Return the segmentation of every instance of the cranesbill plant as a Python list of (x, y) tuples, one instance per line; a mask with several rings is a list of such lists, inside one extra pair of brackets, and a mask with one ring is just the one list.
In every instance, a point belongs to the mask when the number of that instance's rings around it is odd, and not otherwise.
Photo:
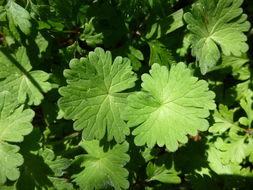
[(92, 190), (97, 189), (170, 190), (209, 190), (251, 190), (253, 186), (253, 102), (252, 75), (253, 5), (251, 0), (107, 0), (64, 0), (0, 0), (0, 190)]

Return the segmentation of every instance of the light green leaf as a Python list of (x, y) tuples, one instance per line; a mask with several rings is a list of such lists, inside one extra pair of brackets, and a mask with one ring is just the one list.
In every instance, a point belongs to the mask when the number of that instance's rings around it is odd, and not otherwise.
[(253, 148), (253, 139), (251, 138), (250, 137), (248, 141), (249, 141), (247, 148), (247, 155), (249, 155), (249, 161), (252, 162), (253, 162), (253, 150), (252, 152)]
[(182, 57), (186, 56), (188, 54), (188, 50), (191, 44), (190, 40), (190, 36), (188, 35), (184, 35), (182, 43), (182, 46), (175, 51)]
[(15, 43), (15, 39), (14, 41), (15, 38), (18, 42), (21, 42), (21, 37), (20, 32), (19, 32), (17, 27), (16, 26), (13, 18), (10, 14), (6, 13), (7, 14), (9, 30), (11, 35), (10, 36), (6, 36), (6, 40), (9, 45)]
[(157, 165), (150, 162), (149, 163), (146, 168), (147, 175), (148, 177), (147, 181), (159, 181), (163, 183), (171, 183), (176, 184), (181, 183), (181, 181), (180, 177), (177, 176), (178, 172), (177, 172), (173, 169), (167, 169), (164, 165), (160, 166)]
[(207, 82), (203, 80), (199, 80), (195, 77), (192, 76), (190, 69), (186, 68), (185, 63), (181, 63), (172, 66), (169, 72), (166, 67), (155, 64), (152, 67), (149, 74), (142, 75), (142, 84), (143, 90), (128, 97), (128, 105), (124, 112), (123, 118), (128, 121), (128, 126), (131, 127), (137, 126), (133, 131), (133, 135), (135, 135), (135, 144), (139, 146), (146, 144), (150, 147), (152, 147), (157, 143), (160, 147), (164, 146), (171, 151), (175, 151), (178, 147), (179, 142), (186, 143), (188, 139), (186, 135), (189, 134), (193, 136), (197, 135), (198, 130), (203, 131), (207, 130), (209, 125), (207, 120), (205, 118), (209, 116), (209, 110), (215, 108), (214, 100), (214, 92), (209, 91)]
[(101, 33), (96, 33), (93, 23), (94, 18), (95, 17), (91, 18), (89, 22), (85, 23), (84, 27), (84, 31), (83, 32), (80, 36), (80, 39), (86, 42), (88, 46), (95, 47), (98, 45), (102, 44), (103, 42), (103, 37), (104, 39), (103, 33), (99, 32)]
[[(239, 164), (238, 161), (241, 161), (242, 157), (244, 157), (244, 153), (248, 153), (245, 147), (242, 147), (243, 151), (241, 151), (239, 146), (243, 144), (239, 140), (238, 142), (234, 144), (226, 145), (222, 148), (228, 149), (232, 148), (232, 150), (227, 152), (226, 150), (224, 153), (224, 150), (220, 150), (215, 146), (213, 146), (213, 142), (209, 143), (209, 148), (207, 151), (208, 158), (207, 159), (209, 163), (210, 168), (215, 172), (218, 174), (225, 175), (232, 175), (245, 176), (250, 177), (248, 176), (253, 176), (253, 173), (249, 170), (251, 170), (250, 167), (242, 167), (240, 162)], [(232, 151), (236, 151), (239, 150), (239, 152), (237, 156), (235, 156), (235, 153), (237, 154), (237, 152), (232, 152)], [(232, 147), (228, 147), (228, 146), (232, 146)], [(230, 155), (233, 154), (232, 156)]]
[(28, 75), (21, 74), (17, 76), (13, 75), (9, 77), (2, 82), (0, 84), (2, 88), (3, 89), (12, 91), (17, 97), (18, 102), (22, 103), (26, 101), (28, 97), (28, 102), (26, 102), (30, 105), (39, 105), (44, 97), (42, 93), (44, 92), (48, 92), (51, 88), (51, 84), (47, 81), (49, 78), (49, 74), (43, 71), (38, 70), (36, 71), (32, 71), (28, 73), (26, 74)]
[(251, 126), (253, 119), (253, 108), (252, 110), (253, 103), (253, 99), (252, 101), (253, 96), (253, 92), (250, 90), (248, 90), (247, 96), (244, 98), (240, 100), (240, 104), (241, 106), (244, 110), (247, 116), (247, 122), (248, 120), (247, 124), (248, 128), (251, 128)]
[(230, 110), (228, 110), (227, 106), (220, 104), (219, 107), (219, 111), (217, 110), (216, 109), (213, 115), (215, 122), (209, 129), (209, 132), (214, 133), (218, 133), (222, 134), (223, 133), (229, 129), (233, 127), (239, 127), (234, 123), (233, 118), (234, 112)]
[(112, 63), (111, 53), (109, 51), (105, 52), (100, 48), (96, 48), (94, 52), (90, 52), (88, 58), (81, 58), (80, 60), (74, 59), (70, 62), (70, 69), (64, 71), (64, 75), (67, 79), (68, 86), (60, 88), (59, 92), (63, 96), (59, 101), (59, 106), (65, 113), (65, 118), (74, 120), (74, 130), (83, 130), (83, 137), (88, 140), (95, 139), (102, 139), (107, 132), (107, 139), (112, 141), (113, 137), (117, 142), (121, 142), (124, 140), (125, 136), (129, 134), (129, 129), (125, 123), (121, 118), (122, 109), (126, 106), (126, 99), (129, 94), (124, 91), (135, 86), (136, 77), (132, 71), (129, 60), (118, 56)]
[(235, 100), (239, 102), (243, 99), (249, 96), (250, 96), (250, 95), (252, 91), (251, 89), (252, 81), (251, 79), (244, 81), (237, 84), (238, 85), (233, 86), (226, 91), (226, 100), (225, 98), (227, 104), (231, 103), (231, 100)]
[(141, 51), (137, 49), (132, 46), (129, 46), (129, 48), (130, 54), (137, 58), (139, 60), (144, 60), (144, 57)]
[(62, 176), (66, 173), (66, 169), (70, 166), (72, 161), (68, 159), (64, 158), (60, 156), (55, 156), (54, 152), (53, 151), (49, 149), (44, 149), (46, 150), (40, 150), (40, 154), (43, 158), (45, 162), (50, 168), (53, 171), (54, 175), (55, 176), (48, 176), (48, 179), (53, 183), (54, 187), (53, 189), (62, 190), (72, 190), (74, 189), (72, 184), (67, 181), (68, 180), (64, 178), (60, 178), (60, 176)]
[(81, 166), (85, 168), (80, 173), (73, 176), (76, 183), (83, 189), (91, 190), (109, 187), (112, 187), (117, 190), (123, 189), (127, 189), (129, 187), (129, 183), (127, 180), (128, 172), (123, 166), (129, 161), (129, 157), (126, 153), (128, 150), (128, 143), (126, 142), (122, 144), (117, 144), (111, 148), (105, 151), (103, 146), (99, 146), (99, 141), (94, 140), (92, 141), (85, 141), (81, 142), (81, 146), (87, 151), (87, 154), (79, 156), (83, 159), (82, 165)]
[[(222, 66), (223, 68), (228, 67), (232, 67), (232, 73), (234, 76), (239, 73), (245, 63), (249, 62), (249, 57), (248, 59), (247, 55), (244, 55), (240, 57), (232, 56), (223, 56), (222, 59)], [(249, 78), (247, 78), (243, 79), (245, 78), (239, 80), (245, 80)]]
[[(204, 74), (209, 71), (209, 69), (216, 65), (217, 62), (220, 58), (221, 52), (227, 56), (232, 55), (239, 56), (248, 50), (248, 46), (246, 43), (247, 37), (242, 33), (247, 31), (250, 27), (250, 23), (246, 21), (248, 17), (244, 14), (242, 14), (242, 10), (240, 7), (243, 1), (244, 0), (198, 0), (193, 6), (191, 13), (189, 12), (184, 15), (184, 19), (188, 24), (188, 28), (191, 32), (192, 54), (196, 57), (200, 67), (202, 74)], [(219, 47), (221, 50), (220, 52)]]
[(19, 175), (19, 171), (18, 167), (23, 164), (23, 160), (22, 156), (18, 153), (19, 149), (18, 145), (7, 144), (10, 142), (22, 142), (25, 135), (29, 134), (32, 130), (32, 126), (31, 121), (34, 116), (34, 112), (29, 109), (23, 110), (23, 106), (16, 108), (13, 105), (13, 101), (9, 92), (4, 91), (0, 93), (0, 184), (4, 183), (8, 177), (9, 180), (14, 180), (18, 179)]
[(20, 47), (15, 55), (11, 54), (8, 51), (0, 52), (0, 57), (3, 57), (4, 59), (0, 61), (0, 70), (2, 70), (0, 78), (6, 78), (0, 82), (1, 91), (6, 90), (12, 92), (17, 98), (18, 103), (24, 103), (26, 100), (29, 105), (39, 105), (44, 97), (43, 94), (51, 90), (51, 84), (47, 81), (49, 78), (49, 74), (43, 71), (39, 70), (31, 71), (32, 67), (28, 58), (25, 47)]
[(55, 156), (55, 155), (53, 151), (49, 149), (44, 149), (46, 150), (40, 151), (40, 154), (43, 158), (47, 164), (52, 170), (54, 172), (55, 176), (61, 176), (67, 171), (65, 171), (71, 164), (71, 160), (69, 160), (60, 156)]
[(31, 31), (31, 25), (32, 27), (30, 20), (31, 18), (29, 12), (19, 5), (12, 0), (9, 0), (6, 6), (6, 8), (8, 19), (10, 19), (14, 22), (15, 26), (18, 26), (23, 33), (27, 35), (29, 35)]
[(223, 165), (224, 164), (229, 164), (229, 162), (232, 162), (240, 164), (247, 155), (247, 146), (245, 142), (244, 144), (245, 138), (246, 137), (241, 136), (241, 137), (235, 140), (231, 139), (227, 142), (224, 141), (220, 138), (217, 139), (215, 143), (214, 143), (216, 148), (220, 150), (222, 152), (221, 157)]
[(49, 42), (47, 41), (41, 33), (42, 32), (38, 32), (37, 36), (36, 37), (35, 41), (39, 49), (40, 53), (39, 57), (40, 56), (41, 58), (41, 54), (45, 52), (46, 52)]
[(226, 174), (231, 175), (240, 174), (240, 171), (242, 167), (239, 164), (235, 163), (223, 164), (221, 159), (222, 153), (222, 151), (220, 151), (213, 146), (211, 145), (207, 152), (208, 154), (208, 159), (210, 168), (218, 174)]
[(20, 147), (3, 142), (0, 141), (0, 183), (1, 184), (5, 183), (7, 178), (10, 180), (15, 180), (19, 178), (20, 173), (18, 167), (22, 165), (23, 163), (23, 157), (18, 152)]
[(245, 65), (245, 63), (249, 62), (249, 59), (246, 54), (243, 55), (239, 57), (233, 56), (222, 56), (222, 61), (220, 65), (215, 66), (208, 71), (215, 71), (219, 69), (223, 69), (225, 74), (230, 74), (230, 73), (237, 79), (241, 80), (245, 80), (250, 78), (250, 74), (249, 65)]
[[(15, 67), (6, 55), (7, 54), (4, 54), (2, 50), (4, 49), (0, 49), (0, 79), (3, 79), (9, 76), (11, 72), (12, 74), (16, 69)], [(14, 55), (10, 54), (8, 55), (14, 58), (12, 59), (16, 59), (14, 57)]]

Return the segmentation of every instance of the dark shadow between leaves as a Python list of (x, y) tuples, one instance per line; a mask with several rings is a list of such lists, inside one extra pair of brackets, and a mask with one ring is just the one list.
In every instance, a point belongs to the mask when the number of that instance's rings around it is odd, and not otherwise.
[(203, 175), (197, 174), (189, 175), (186, 180), (191, 184), (191, 188), (189, 189), (196, 190), (204, 190), (202, 189), (209, 190), (230, 190), (234, 189), (241, 190), (252, 190), (253, 184), (253, 177), (242, 176), (236, 175), (218, 175), (214, 173), (211, 173), (211, 176), (207, 175)]
[[(18, 178), (17, 186), (17, 190), (21, 190), (25, 189), (28, 190), (32, 190), (36, 188), (39, 189), (47, 188), (52, 186), (52, 182), (47, 178), (52, 175), (53, 175), (53, 172), (49, 167), (44, 161), (44, 160), (41, 156), (37, 154), (37, 152), (40, 148), (39, 142), (41, 138), (41, 134), (39, 130), (40, 129), (35, 128), (32, 132), (32, 133), (25, 137), (25, 139), (21, 145), (20, 153), (22, 154), (24, 159), (24, 163), (20, 169), (21, 173), (19, 180)], [(31, 153), (34, 152), (36, 153)]]
[(141, 153), (142, 152), (143, 152), (145, 148), (142, 146), (140, 147), (135, 145), (134, 142), (134, 138), (129, 137), (128, 136), (127, 141), (129, 144), (129, 149), (128, 153), (130, 157), (130, 161), (127, 163), (126, 167), (129, 172), (129, 176), (128, 178), (130, 185), (129, 189), (141, 189), (143, 188), (145, 184), (146, 174), (145, 169), (147, 164)]
[(175, 170), (182, 171), (182, 173), (195, 173), (195, 170), (199, 170), (203, 167), (208, 167), (208, 164), (206, 155), (206, 151), (208, 148), (208, 146), (206, 144), (206, 140), (203, 136), (202, 139), (197, 141), (195, 141), (191, 139), (189, 141), (184, 147), (179, 148), (179, 150), (174, 153)]

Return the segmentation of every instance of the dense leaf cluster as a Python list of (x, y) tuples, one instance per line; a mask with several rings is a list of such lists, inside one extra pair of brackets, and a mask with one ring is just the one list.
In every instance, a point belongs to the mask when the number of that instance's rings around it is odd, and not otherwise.
[(0, 190), (90, 190), (97, 189), (194, 190), (228, 190), (232, 189), (249, 190), (253, 188), (253, 87), (252, 76), (253, 4), (251, 0), (105, 0), (0, 0)]

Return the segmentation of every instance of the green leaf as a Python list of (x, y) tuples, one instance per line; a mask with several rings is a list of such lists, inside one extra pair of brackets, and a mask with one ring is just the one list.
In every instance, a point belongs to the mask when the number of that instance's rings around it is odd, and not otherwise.
[(49, 177), (50, 181), (53, 183), (54, 187), (55, 188), (50, 188), (50, 190), (52, 189), (53, 190), (74, 190), (74, 189), (73, 185), (66, 180), (67, 179), (54, 177)]
[(138, 71), (140, 68), (142, 64), (141, 61), (145, 60), (144, 59), (144, 57), (141, 51), (137, 49), (132, 46), (129, 46), (129, 53), (127, 55), (131, 62), (132, 67), (134, 71)]
[(139, 60), (144, 60), (144, 57), (141, 51), (137, 49), (132, 46), (129, 46), (129, 48), (130, 54), (137, 58)]
[(13, 91), (17, 96), (18, 102), (22, 103), (26, 101), (28, 96), (28, 102), (26, 102), (30, 105), (38, 105), (40, 104), (42, 99), (44, 98), (42, 92), (46, 92), (50, 90), (51, 88), (51, 84), (47, 81), (49, 78), (49, 74), (43, 71), (37, 70), (39, 71), (33, 71), (29, 72), (29, 75), (26, 75), (12, 76), (9, 77), (1, 83), (3, 89), (5, 89)]
[(253, 99), (252, 101), (253, 96), (253, 92), (250, 90), (248, 90), (247, 96), (244, 98), (240, 100), (240, 104), (241, 106), (244, 110), (247, 116), (247, 124), (248, 128), (251, 128), (251, 126), (253, 119), (253, 108), (252, 110), (253, 103)]
[(3, 6), (0, 6), (0, 21), (7, 20), (5, 19), (6, 17), (6, 11)]
[(219, 107), (219, 111), (217, 110), (216, 109), (213, 115), (215, 122), (209, 129), (209, 132), (214, 133), (218, 133), (222, 134), (229, 129), (233, 127), (238, 127), (234, 122), (233, 116), (234, 118), (234, 112), (230, 110), (228, 110), (227, 106), (220, 104)]
[(158, 40), (154, 40), (147, 43), (149, 44), (150, 52), (149, 65), (151, 65), (155, 63), (157, 63), (161, 65), (169, 65), (175, 63), (175, 59), (172, 54), (172, 53), (168, 48), (167, 50), (166, 46), (159, 41)]
[(252, 152), (253, 146), (253, 138), (249, 138), (249, 142), (247, 148), (247, 155), (249, 155), (249, 161), (252, 162), (253, 162), (253, 150)]
[(7, 178), (10, 180), (15, 180), (19, 178), (20, 174), (18, 167), (22, 165), (23, 163), (23, 157), (18, 152), (20, 147), (3, 142), (0, 141), (0, 154), (1, 152), (0, 161), (0, 167), (1, 165), (0, 172), (0, 184), (1, 184), (5, 183)]
[(13, 101), (9, 92), (4, 91), (0, 93), (0, 184), (4, 183), (8, 177), (9, 180), (16, 180), (20, 176), (18, 167), (23, 164), (23, 157), (18, 152), (20, 148), (16, 145), (8, 144), (14, 142), (22, 142), (25, 135), (29, 134), (32, 130), (32, 126), (31, 121), (34, 116), (34, 112), (29, 109), (23, 109), (23, 106), (16, 108), (13, 105)]
[(243, 1), (244, 0), (198, 0), (193, 6), (191, 13), (189, 12), (184, 15), (184, 19), (188, 24), (188, 28), (191, 32), (192, 54), (196, 57), (200, 67), (202, 75), (209, 71), (209, 69), (216, 65), (221, 56), (221, 52), (227, 56), (232, 55), (239, 56), (248, 50), (248, 46), (246, 43), (247, 37), (242, 33), (248, 31), (250, 24), (246, 21), (248, 15), (242, 14), (242, 10), (240, 7)]
[(183, 9), (180, 9), (171, 14), (167, 17), (160, 20), (154, 23), (149, 30), (150, 31), (146, 34), (146, 38), (149, 39), (158, 39), (184, 26), (183, 17), (184, 13)]
[(65, 171), (71, 164), (71, 160), (65, 159), (67, 158), (61, 158), (63, 157), (59, 156), (56, 157), (53, 151), (49, 149), (46, 149), (40, 152), (40, 153), (43, 158), (47, 164), (52, 170), (54, 172), (55, 176), (61, 176), (65, 173), (64, 169)]
[(80, 145), (87, 151), (87, 155), (80, 155), (83, 161), (81, 166), (85, 168), (80, 173), (73, 176), (76, 183), (83, 189), (91, 190), (109, 187), (113, 187), (115, 190), (126, 189), (130, 186), (127, 180), (128, 172), (123, 166), (129, 161), (129, 157), (126, 153), (128, 150), (128, 143), (126, 142), (122, 144), (117, 144), (111, 148), (110, 148), (105, 152), (104, 147), (99, 146), (99, 141), (94, 140), (92, 141), (83, 141)]
[(225, 73), (223, 74), (227, 74), (231, 73), (236, 79), (243, 80), (249, 79), (250, 75), (250, 72), (246, 64), (246, 66), (245, 67), (245, 63), (249, 62), (249, 58), (245, 55), (239, 57), (233, 56), (222, 56), (222, 60), (221, 64), (213, 67), (210, 71), (215, 71), (219, 69), (224, 69)]
[(164, 165), (160, 166), (157, 165), (150, 162), (149, 163), (147, 166), (146, 170), (148, 178), (147, 182), (148, 181), (159, 181), (163, 183), (171, 183), (176, 184), (181, 183), (181, 181), (180, 177), (177, 176), (178, 173), (172, 169), (171, 170), (166, 168)]
[(8, 22), (8, 26), (11, 36), (9, 37), (7, 36), (6, 40), (8, 44), (10, 44), (15, 43), (14, 39), (15, 39), (19, 42), (21, 42), (21, 37), (20, 33), (17, 28), (14, 21), (12, 16), (11, 15), (6, 13), (7, 14)]
[(124, 140), (125, 136), (129, 134), (129, 129), (125, 123), (121, 118), (122, 109), (126, 106), (126, 99), (130, 93), (123, 92), (130, 88), (134, 87), (135, 83), (136, 77), (132, 71), (129, 60), (121, 57), (116, 57), (113, 63), (110, 51), (105, 52), (100, 48), (96, 48), (94, 52), (90, 52), (87, 58), (73, 59), (70, 63), (70, 69), (64, 71), (64, 75), (67, 79), (68, 86), (60, 88), (59, 92), (63, 96), (59, 101), (59, 106), (65, 113), (65, 118), (74, 120), (74, 130), (83, 130), (83, 137), (88, 140), (95, 139), (102, 139), (107, 132), (107, 139), (112, 141), (113, 137), (117, 142), (121, 142)]
[(15, 55), (11, 54), (7, 51), (3, 51), (0, 53), (0, 57), (3, 57), (4, 59), (0, 61), (1, 63), (3, 60), (3, 64), (0, 65), (0, 69), (3, 68), (3, 72), (0, 72), (1, 75), (0, 78), (6, 78), (0, 82), (1, 87), (1, 91), (6, 90), (12, 92), (16, 96), (19, 103), (24, 103), (26, 100), (29, 105), (39, 105), (44, 97), (43, 98), (43, 93), (48, 92), (51, 88), (51, 84), (47, 81), (49, 78), (49, 74), (41, 70), (37, 70), (31, 71), (32, 67), (24, 47), (20, 47)]
[(230, 161), (236, 163), (240, 164), (247, 155), (247, 146), (244, 142), (246, 137), (240, 136), (240, 138), (233, 140), (230, 137), (229, 142), (224, 141), (220, 138), (217, 139), (214, 146), (222, 152), (221, 157), (223, 165), (224, 164), (229, 164)]
[[(212, 145), (214, 144), (212, 143), (209, 144), (209, 148), (207, 151), (208, 157), (207, 159), (209, 163), (210, 168), (215, 172), (218, 174), (227, 175), (249, 176), (252, 176), (252, 172), (251, 172), (249, 167), (245, 168), (244, 168), (239, 164), (241, 163), (237, 163), (238, 160), (241, 160), (241, 151), (239, 152), (239, 156), (235, 157), (235, 153), (237, 154), (237, 152), (232, 152), (228, 152), (230, 153), (228, 156), (227, 152), (220, 150), (216, 147)], [(224, 158), (230, 159), (232, 158), (232, 159), (237, 162), (226, 162), (228, 161), (225, 159), (224, 161)], [(232, 153), (234, 155), (232, 157), (228, 158), (229, 155), (230, 155), (230, 157)], [(240, 146), (242, 144), (240, 143), (236, 144)], [(234, 148), (238, 147), (236, 146), (232, 147)], [(238, 146), (239, 150), (241, 149)], [(228, 150), (230, 148), (229, 146)]]
[(241, 166), (236, 163), (232, 163), (226, 164), (227, 165), (222, 164), (221, 158), (222, 152), (217, 149), (213, 146), (211, 144), (211, 146), (207, 152), (208, 154), (208, 159), (210, 168), (214, 171), (219, 174), (230, 174), (234, 175), (235, 174), (239, 174), (241, 169)]
[[(9, 76), (13, 71), (13, 70), (17, 69), (15, 67), (5, 54), (3, 52), (1, 48), (0, 50), (0, 69), (1, 67), (0, 72), (0, 79), (3, 79)], [(11, 56), (13, 55), (8, 55)]]
[(182, 42), (182, 43), (181, 47), (177, 48), (176, 52), (178, 52), (176, 53), (180, 55), (179, 56), (183, 57), (187, 55), (188, 54), (188, 50), (191, 44), (190, 40), (190, 36), (188, 35), (184, 35)]
[[(49, 149), (44, 149), (46, 150), (40, 151), (40, 153), (41, 155), (45, 161), (45, 162), (50, 168), (54, 173), (55, 176), (50, 176), (48, 177), (51, 182), (53, 183), (54, 187), (58, 190), (71, 190), (73, 189), (73, 185), (70, 183), (66, 181), (68, 180), (64, 178), (63, 175), (66, 174), (66, 170), (71, 164), (71, 160), (64, 158), (60, 156), (55, 156), (54, 152), (53, 151)], [(60, 177), (62, 178), (59, 178)]]
[(187, 134), (194, 136), (196, 136), (198, 130), (203, 131), (207, 130), (209, 125), (207, 120), (205, 118), (209, 116), (209, 109), (214, 109), (215, 105), (213, 100), (215, 96), (213, 92), (209, 91), (207, 82), (203, 80), (199, 80), (195, 77), (193, 77), (190, 70), (182, 63), (172, 66), (169, 72), (166, 67), (155, 64), (151, 67), (150, 74), (142, 74), (142, 84), (143, 90), (128, 97), (128, 105), (124, 112), (124, 119), (128, 120), (128, 126), (131, 127), (137, 126), (133, 131), (133, 135), (135, 135), (135, 142), (138, 146), (146, 144), (150, 147), (152, 147), (157, 143), (160, 147), (164, 146), (171, 151), (175, 151), (178, 147), (178, 142), (185, 143), (187, 142)]
[(97, 47), (95, 46), (99, 45), (103, 43), (103, 37), (104, 39), (103, 33), (96, 33), (93, 23), (94, 17), (93, 18), (92, 17), (88, 23), (85, 23), (84, 27), (84, 31), (83, 32), (80, 36), (80, 38), (82, 41), (86, 41), (87, 45), (91, 47)]
[(6, 6), (6, 8), (8, 19), (9, 19), (13, 20), (14, 24), (19, 27), (22, 32), (27, 35), (29, 35), (31, 31), (31, 25), (32, 27), (30, 20), (31, 18), (29, 12), (19, 5), (12, 0), (9, 0)]
[(36, 37), (35, 41), (39, 49), (40, 54), (39, 55), (40, 57), (42, 53), (46, 52), (49, 42), (47, 41), (41, 33), (42, 32), (38, 32), (37, 36)]

